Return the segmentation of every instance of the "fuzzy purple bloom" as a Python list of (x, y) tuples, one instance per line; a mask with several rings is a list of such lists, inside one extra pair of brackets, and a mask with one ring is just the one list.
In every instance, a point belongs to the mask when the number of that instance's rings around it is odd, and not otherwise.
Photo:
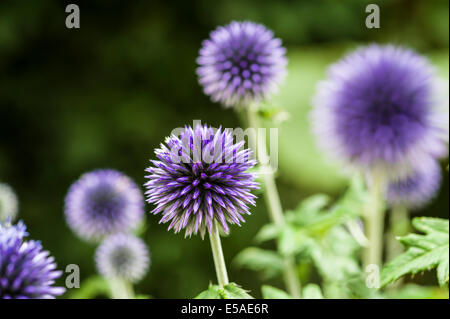
[(149, 180), (145, 185), (147, 189), (146, 195), (148, 203), (153, 203), (158, 206), (152, 211), (155, 215), (162, 212), (161, 224), (170, 222), (169, 229), (173, 229), (177, 233), (185, 229), (185, 237), (200, 232), (202, 238), (207, 230), (211, 233), (215, 219), (226, 234), (229, 230), (228, 223), (240, 225), (244, 220), (242, 214), (250, 214), (248, 205), (255, 205), (254, 196), (250, 191), (258, 187), (253, 174), (245, 172), (256, 164), (255, 160), (251, 158), (251, 150), (243, 148), (245, 141), (235, 143), (230, 131), (198, 125), (193, 129), (187, 126), (178, 137), (173, 135), (165, 139), (168, 147), (162, 144), (160, 149), (154, 151), (159, 160), (150, 161), (155, 165), (145, 170), (150, 174), (146, 176)]
[(246, 105), (252, 102), (256, 102), (268, 97), (268, 95), (276, 91), (279, 84), (285, 76), (287, 60), (285, 56), (286, 49), (281, 46), (281, 40), (274, 37), (272, 32), (262, 25), (249, 22), (233, 22), (226, 26), (219, 27), (210, 34), (210, 38), (203, 42), (197, 62), (200, 66), (197, 70), (200, 84), (204, 87), (204, 92), (211, 97), (214, 102), (220, 102), (227, 106)]
[(61, 276), (62, 272), (56, 270), (56, 265), (53, 257), (50, 257), (48, 251), (43, 250), (40, 242), (32, 240), (24, 241), (24, 237), (28, 236), (25, 225), (21, 222), (14, 226), (0, 223), (0, 299), (44, 299), (53, 298), (64, 293), (65, 289), (61, 287), (56, 287), (52, 286), (55, 280)]
[(390, 183), (387, 189), (387, 199), (390, 206), (402, 205), (410, 209), (419, 209), (423, 207), (431, 201), (436, 196), (439, 189), (442, 177), (441, 176), (441, 169), (439, 164), (435, 161), (431, 161), (424, 165), (406, 177)]
[(119, 278), (124, 279), (133, 283), (137, 282), (143, 278), (149, 268), (150, 260), (148, 250), (146, 246), (142, 240), (133, 235), (125, 234), (117, 234), (106, 238), (96, 251), (96, 263), (99, 273), (108, 278)]
[(100, 240), (108, 235), (118, 233), (127, 232), (136, 227), (142, 221), (144, 212), (144, 201), (142, 193), (135, 183), (128, 177), (117, 171), (108, 169), (106, 170), (96, 170), (82, 175), (81, 178), (72, 185), (66, 197), (65, 206), (65, 212), (67, 221), (70, 227), (82, 238), (88, 240)]
[(328, 73), (328, 79), (319, 85), (314, 101), (313, 124), (321, 145), (325, 151), (332, 155), (336, 155), (353, 166), (362, 169), (381, 169), (388, 174), (396, 176), (404, 176), (420, 163), (446, 155), (448, 135), (448, 114), (442, 114), (437, 110), (446, 106), (446, 99), (439, 99), (434, 71), (426, 59), (410, 50), (392, 46), (371, 45), (356, 51), (330, 67)]

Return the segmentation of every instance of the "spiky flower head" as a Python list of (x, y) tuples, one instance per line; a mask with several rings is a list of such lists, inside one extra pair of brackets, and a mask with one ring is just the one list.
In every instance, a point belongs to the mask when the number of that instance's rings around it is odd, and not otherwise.
[(320, 83), (314, 100), (313, 125), (322, 148), (332, 156), (336, 155), (355, 168), (366, 170), (380, 170), (392, 176), (406, 176), (419, 163), (427, 161), (431, 158), (443, 156), (447, 153), (448, 127), (448, 114), (439, 113), (448, 104), (439, 90), (433, 69), (427, 59), (410, 50), (390, 45), (384, 46), (370, 45), (350, 54), (329, 68), (327, 80)]
[(220, 102), (226, 106), (244, 105), (264, 99), (277, 90), (279, 84), (285, 76), (287, 60), (285, 56), (286, 51), (282, 44), (280, 39), (274, 37), (273, 33), (262, 25), (250, 22), (232, 22), (228, 25), (219, 27), (210, 33), (210, 38), (203, 42), (197, 62), (200, 66), (197, 70), (200, 84), (203, 86), (205, 94), (209, 95), (214, 102)]
[(67, 221), (72, 230), (84, 239), (98, 241), (111, 234), (127, 232), (136, 227), (143, 218), (144, 208), (144, 199), (140, 190), (137, 186), (130, 178), (115, 170), (107, 169), (103, 169), (86, 173), (70, 187), (65, 203), (65, 213)]
[(16, 218), (18, 210), (18, 200), (16, 195), (12, 188), (8, 185), (0, 182), (0, 222), (8, 220), (13, 220)]
[(211, 127), (198, 125), (193, 129), (187, 126), (177, 137), (173, 134), (166, 139), (166, 145), (161, 144), (161, 148), (154, 151), (159, 160), (152, 160), (154, 167), (146, 168), (148, 181), (145, 185), (147, 189), (147, 201), (158, 206), (151, 212), (155, 214), (162, 213), (161, 223), (170, 222), (169, 229), (173, 229), (177, 233), (184, 229), (186, 237), (199, 232), (203, 237), (207, 229), (211, 233), (214, 221), (218, 223), (225, 233), (229, 232), (228, 223), (240, 225), (244, 220), (242, 214), (250, 214), (248, 205), (255, 205), (254, 196), (250, 191), (258, 187), (254, 180), (254, 174), (246, 172), (256, 164), (255, 160), (251, 158), (252, 151), (244, 148), (245, 141), (234, 142), (233, 136), (229, 130), (214, 129)]
[(387, 199), (390, 206), (402, 205), (410, 209), (419, 209), (423, 207), (431, 201), (436, 196), (439, 189), (442, 177), (441, 176), (441, 169), (439, 163), (433, 160), (428, 162), (427, 165), (422, 165), (408, 176), (391, 182), (388, 186), (387, 191)]
[(148, 249), (142, 240), (133, 235), (127, 234), (117, 234), (106, 238), (98, 248), (96, 252), (96, 262), (97, 268), (100, 274), (108, 278), (117, 278), (124, 279), (133, 283), (137, 282), (143, 278), (149, 268), (150, 262)]
[(42, 299), (53, 298), (64, 293), (65, 289), (61, 287), (53, 287), (54, 281), (61, 276), (62, 272), (56, 270), (56, 265), (53, 257), (49, 256), (49, 252), (42, 249), (41, 242), (32, 240), (26, 241), (23, 239), (28, 236), (25, 225), (21, 221), (13, 226), (8, 223), (0, 223), (0, 299)]

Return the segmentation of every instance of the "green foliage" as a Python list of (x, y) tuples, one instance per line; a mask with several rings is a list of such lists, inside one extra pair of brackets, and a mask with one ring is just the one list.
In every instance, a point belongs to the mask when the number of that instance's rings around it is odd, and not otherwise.
[(381, 274), (381, 285), (384, 286), (394, 281), (407, 274), (414, 274), (437, 267), (437, 277), (440, 285), (443, 286), (449, 283), (449, 221), (444, 219), (420, 217), (412, 220), (413, 227), (425, 234), (409, 234), (399, 238), (400, 242), (408, 248), (405, 252), (387, 264), (384, 268)]
[(210, 285), (208, 289), (199, 294), (195, 299), (254, 299), (250, 294), (249, 296), (248, 291), (243, 289), (238, 285), (234, 283), (231, 283), (223, 287), (216, 285)]
[(414, 284), (407, 284), (399, 289), (391, 290), (386, 291), (385, 297), (389, 299), (449, 299), (449, 292), (447, 288), (428, 286), (422, 286)]
[[(345, 227), (347, 222), (356, 220), (361, 214), (366, 195), (364, 184), (360, 178), (354, 178), (349, 189), (333, 206), (329, 197), (321, 194), (310, 197), (301, 202), (295, 210), (286, 212), (286, 223), (282, 226), (268, 224), (262, 227), (255, 237), (257, 244), (276, 239), (279, 251), (275, 252), (253, 247), (245, 249), (236, 257), (235, 262), (239, 265), (255, 271), (261, 271), (267, 279), (282, 273), (283, 258), (287, 256), (301, 259), (303, 265), (308, 262), (320, 275), (324, 284), (328, 287), (327, 291), (337, 298), (356, 297), (366, 297), (372, 293), (365, 286), (363, 274), (358, 261), (358, 253), (360, 245)], [(317, 298), (323, 294), (319, 287), (306, 285), (308, 298)], [(269, 298), (282, 293), (275, 288), (266, 286), (262, 290), (265, 297)]]
[(304, 299), (324, 299), (321, 288), (318, 285), (314, 284), (308, 284), (303, 288), (302, 297)]
[(283, 259), (276, 252), (262, 249), (255, 247), (250, 247), (245, 249), (236, 256), (234, 262), (238, 265), (249, 269), (257, 272), (261, 271), (265, 279), (269, 279), (281, 273), (283, 268)]
[(263, 285), (261, 289), (262, 293), (264, 299), (292, 299), (292, 295), (291, 297), (289, 294), (282, 290), (268, 285)]
[(100, 276), (93, 276), (80, 283), (80, 288), (70, 290), (70, 295), (68, 296), (72, 299), (86, 299), (97, 298), (100, 296), (110, 296), (110, 288), (108, 282), (104, 277)]

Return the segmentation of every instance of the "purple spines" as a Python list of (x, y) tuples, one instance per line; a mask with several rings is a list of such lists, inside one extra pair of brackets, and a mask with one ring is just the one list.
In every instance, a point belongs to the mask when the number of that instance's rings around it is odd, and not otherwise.
[(148, 250), (146, 246), (142, 240), (133, 235), (127, 234), (117, 234), (106, 238), (98, 248), (96, 254), (96, 263), (99, 273), (108, 278), (117, 278), (124, 279), (133, 283), (137, 282), (143, 278), (149, 268), (150, 260)]
[(332, 155), (336, 155), (354, 167), (365, 169), (381, 168), (390, 175), (403, 176), (413, 169), (416, 163), (445, 155), (448, 150), (444, 139), (448, 139), (448, 121), (441, 120), (449, 114), (441, 114), (438, 110), (446, 100), (437, 100), (436, 83), (434, 71), (426, 59), (410, 50), (392, 46), (371, 45), (356, 51), (330, 67), (327, 80), (320, 83), (314, 100), (313, 125), (323, 149)]
[(25, 226), (21, 221), (14, 226), (0, 223), (0, 298), (5, 299), (46, 299), (53, 298), (64, 293), (65, 289), (61, 287), (53, 287), (54, 281), (61, 276), (62, 272), (56, 270), (56, 265), (53, 257), (49, 256), (49, 252), (43, 249), (40, 242), (32, 240), (26, 241), (24, 239), (28, 234)]
[(127, 232), (136, 227), (143, 217), (144, 209), (144, 199), (140, 190), (137, 186), (130, 178), (115, 170), (108, 169), (106, 170), (96, 170), (82, 175), (81, 178), (72, 185), (66, 197), (65, 208), (66, 219), (70, 227), (83, 239), (99, 241), (107, 235), (124, 232)]
[(388, 186), (387, 191), (387, 199), (390, 206), (397, 206), (399, 205), (404, 206), (410, 209), (420, 209), (430, 202), (437, 194), (441, 181), (441, 169), (439, 164), (435, 161), (429, 161), (426, 165), (422, 165), (408, 176), (391, 182)]
[(166, 146), (162, 145), (155, 152), (159, 160), (152, 161), (153, 165), (145, 170), (150, 174), (145, 177), (149, 180), (145, 185), (147, 201), (157, 206), (152, 212), (156, 214), (162, 213), (161, 223), (170, 223), (169, 228), (177, 233), (184, 229), (186, 237), (199, 232), (203, 237), (207, 229), (210, 233), (215, 219), (226, 234), (229, 230), (228, 223), (240, 225), (244, 220), (242, 214), (250, 214), (248, 205), (255, 205), (254, 196), (250, 190), (258, 188), (253, 174), (245, 172), (256, 164), (255, 160), (251, 158), (252, 151), (244, 148), (244, 141), (234, 143), (234, 138), (230, 131), (197, 125), (194, 129), (186, 127), (179, 136), (172, 135), (166, 139)]
[(219, 27), (210, 34), (210, 38), (203, 42), (197, 61), (200, 66), (197, 70), (200, 84), (203, 86), (205, 94), (209, 95), (214, 102), (219, 102), (227, 106), (246, 105), (250, 103), (259, 101), (275, 91), (285, 75), (287, 60), (285, 56), (286, 51), (279, 38), (274, 38), (273, 33), (262, 25), (249, 22), (233, 22), (226, 26)]

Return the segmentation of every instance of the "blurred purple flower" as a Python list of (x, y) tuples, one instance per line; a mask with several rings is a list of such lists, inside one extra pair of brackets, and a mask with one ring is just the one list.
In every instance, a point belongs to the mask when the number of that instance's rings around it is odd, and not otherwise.
[(133, 283), (137, 282), (143, 278), (147, 271), (150, 263), (149, 253), (147, 248), (143, 241), (133, 235), (125, 234), (117, 234), (106, 238), (96, 251), (96, 262), (99, 273), (108, 278), (121, 278)]
[(227, 223), (240, 225), (244, 220), (241, 214), (250, 214), (248, 205), (254, 205), (254, 195), (249, 192), (258, 187), (253, 174), (244, 172), (256, 165), (256, 160), (251, 159), (251, 150), (243, 148), (245, 141), (235, 143), (232, 135), (229, 131), (220, 129), (216, 130), (210, 127), (198, 125), (194, 129), (187, 127), (181, 132), (180, 136), (171, 136), (166, 139), (166, 144), (170, 149), (163, 145), (155, 151), (159, 161), (151, 161), (154, 166), (145, 169), (150, 175), (145, 176), (150, 180), (145, 184), (147, 190), (146, 194), (148, 203), (153, 203), (158, 206), (152, 211), (155, 215), (162, 212), (162, 218), (160, 222), (165, 223), (170, 221), (169, 230), (173, 228), (177, 233), (186, 228), (185, 236), (190, 236), (200, 231), (202, 238), (207, 230), (211, 233), (214, 219), (218, 222), (225, 233), (230, 231)]
[(435, 160), (427, 162), (427, 165), (421, 165), (420, 168), (407, 177), (392, 182), (388, 185), (387, 194), (388, 203), (392, 206), (401, 205), (405, 206), (410, 209), (418, 209), (424, 206), (436, 196), (440, 186), (441, 180), (441, 169), (439, 164)]
[(439, 100), (435, 76), (433, 69), (426, 59), (410, 50), (388, 45), (388, 46), (371, 45), (356, 51), (330, 67), (327, 80), (320, 83), (314, 100), (313, 125), (321, 145), (325, 151), (332, 155), (336, 155), (353, 166), (364, 169), (382, 169), (385, 173), (396, 176), (404, 176), (414, 168), (418, 163), (427, 161), (431, 158), (443, 156), (447, 154), (448, 126), (448, 114), (441, 114), (438, 110), (447, 104), (446, 99)]
[(270, 94), (277, 90), (278, 85), (285, 77), (287, 60), (285, 56), (286, 49), (281, 46), (281, 40), (273, 37), (273, 33), (262, 25), (249, 22), (232, 22), (228, 25), (218, 28), (211, 32), (209, 39), (203, 42), (197, 62), (200, 66), (197, 70), (200, 84), (204, 87), (204, 92), (211, 97), (214, 102), (220, 102), (227, 106), (245, 105), (265, 98)]
[(142, 193), (135, 183), (128, 177), (117, 171), (108, 169), (106, 170), (96, 170), (82, 175), (81, 178), (72, 185), (66, 197), (65, 206), (65, 212), (67, 221), (70, 227), (82, 238), (88, 240), (99, 240), (108, 235), (117, 233), (126, 232), (136, 227), (143, 218), (144, 208), (144, 201)]
[(65, 289), (61, 287), (56, 287), (52, 286), (57, 278), (61, 276), (62, 272), (56, 270), (56, 265), (53, 257), (49, 257), (49, 252), (44, 250), (39, 242), (34, 240), (24, 241), (24, 237), (28, 236), (25, 225), (20, 221), (17, 225), (13, 226), (0, 223), (0, 299), (42, 299), (53, 298), (64, 293)]

